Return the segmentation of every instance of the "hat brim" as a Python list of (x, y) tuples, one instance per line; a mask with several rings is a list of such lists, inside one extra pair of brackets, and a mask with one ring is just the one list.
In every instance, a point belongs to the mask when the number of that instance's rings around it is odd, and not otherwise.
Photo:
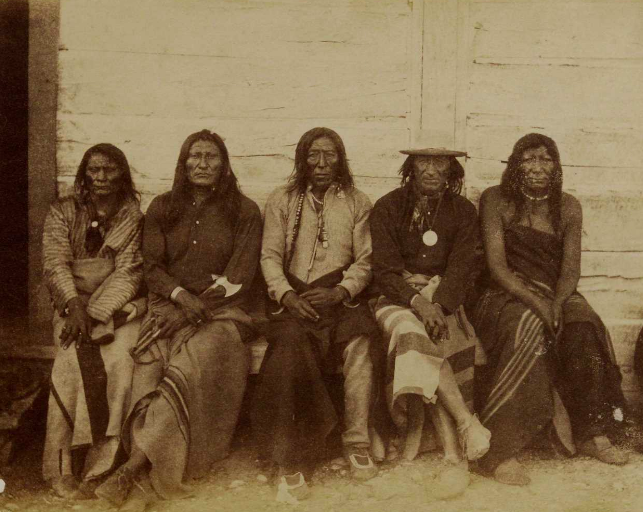
[(466, 152), (445, 149), (443, 148), (423, 148), (421, 149), (413, 149), (401, 150), (400, 153), (412, 156), (445, 156), (460, 157), (467, 156)]

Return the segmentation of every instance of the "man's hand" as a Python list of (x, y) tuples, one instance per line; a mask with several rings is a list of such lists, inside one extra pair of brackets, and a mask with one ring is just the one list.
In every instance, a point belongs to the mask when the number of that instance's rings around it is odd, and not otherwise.
[(69, 314), (59, 338), (61, 342), (61, 347), (66, 350), (75, 340), (77, 349), (84, 341), (89, 342), (92, 328), (92, 319), (87, 313), (85, 304), (80, 297), (76, 297), (67, 302), (67, 307)]
[(178, 304), (186, 319), (192, 324), (196, 326), (200, 325), (201, 323), (210, 319), (210, 315), (204, 302), (198, 297), (185, 290), (181, 290), (176, 296), (174, 300)]
[(553, 321), (553, 325), (555, 332), (557, 336), (561, 333), (563, 327), (562, 320), (563, 322), (562, 315), (562, 304), (555, 300), (554, 300), (551, 307), (552, 311)]
[(429, 335), (433, 340), (444, 338), (449, 340), (449, 333), (446, 318), (440, 305), (431, 302), (421, 295), (417, 295), (412, 300), (412, 307), (418, 314), (422, 320)]
[(319, 319), (319, 315), (307, 299), (299, 296), (294, 291), (290, 290), (283, 295), (282, 303), (294, 317), (305, 320), (317, 321)]
[(183, 310), (175, 306), (170, 313), (158, 318), (156, 325), (158, 329), (158, 333), (157, 338), (162, 339), (171, 337), (174, 333), (188, 322)]
[(348, 293), (344, 288), (338, 286), (331, 288), (317, 287), (302, 293), (301, 298), (305, 299), (314, 307), (319, 307), (323, 308), (335, 305), (349, 298)]
[(562, 312), (562, 308), (557, 322), (556, 323), (555, 312), (553, 306), (549, 301), (538, 296), (535, 300), (535, 304), (531, 309), (543, 322), (545, 330), (551, 337), (556, 338), (558, 331), (558, 324), (560, 324)]

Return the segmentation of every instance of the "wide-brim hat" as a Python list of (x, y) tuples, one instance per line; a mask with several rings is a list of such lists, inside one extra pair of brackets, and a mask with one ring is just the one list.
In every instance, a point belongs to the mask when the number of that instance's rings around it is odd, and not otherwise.
[(460, 157), (467, 156), (466, 152), (459, 151), (442, 148), (423, 148), (421, 149), (412, 149), (400, 150), (400, 153), (412, 156), (443, 156)]

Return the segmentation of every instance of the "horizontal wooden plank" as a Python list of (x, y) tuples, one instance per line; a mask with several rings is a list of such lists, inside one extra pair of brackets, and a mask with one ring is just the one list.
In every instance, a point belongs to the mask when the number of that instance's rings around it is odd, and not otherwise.
[[(269, 195), (274, 189), (286, 183), (286, 178), (265, 180), (245, 179), (241, 177), (239, 181), (243, 193), (257, 203), (262, 211)], [(399, 185), (399, 177), (376, 178), (365, 176), (355, 176), (355, 183), (358, 189), (366, 193), (373, 202)], [(141, 208), (144, 213), (152, 199), (158, 195), (171, 190), (172, 184), (172, 179), (143, 179), (136, 180), (136, 186), (141, 194)], [(67, 196), (73, 192), (73, 176), (60, 176), (58, 180), (58, 192), (61, 197)]]
[(58, 171), (60, 175), (75, 175), (78, 164), (87, 148), (99, 141), (109, 141), (124, 149), (136, 178), (172, 179), (180, 147), (187, 134), (203, 128), (214, 129), (224, 138), (230, 154), (234, 171), (241, 180), (283, 180), (292, 172), (296, 144), (304, 132), (316, 125), (326, 125), (337, 131), (344, 141), (350, 164), (355, 174), (391, 176), (396, 173), (403, 160), (398, 151), (408, 144), (409, 133), (405, 123), (382, 121), (375, 119), (350, 119), (342, 121), (320, 119), (303, 121), (299, 120), (232, 119), (220, 118), (170, 120), (156, 117), (126, 116), (74, 115), (64, 114), (58, 118)]
[[(643, 231), (640, 226), (643, 218), (643, 189), (621, 190), (617, 194), (605, 193), (595, 189), (579, 188), (570, 191), (581, 203), (583, 210), (583, 233), (582, 244), (583, 250), (616, 252), (631, 251), (643, 251)], [(497, 181), (485, 184), (471, 180), (467, 181), (467, 195), (476, 205), (483, 190), (492, 185), (497, 185)]]
[[(585, 251), (582, 255), (581, 271), (583, 276), (588, 277), (620, 277), (628, 279), (643, 277), (643, 252), (601, 252)], [(643, 317), (643, 304), (642, 306), (641, 317)]]
[[(552, 113), (551, 117), (545, 117), (540, 113), (534, 116), (470, 114), (467, 119), (467, 150), (470, 156), (486, 159), (506, 161), (511, 153), (513, 145), (519, 138), (528, 133), (533, 132), (546, 134), (556, 141), (563, 164), (586, 167), (603, 167), (609, 169), (634, 168), (643, 170), (643, 146), (640, 142), (643, 138), (643, 119), (635, 119), (623, 118), (618, 120), (608, 121), (576, 116), (569, 119), (563, 119)], [(577, 170), (585, 176), (589, 169)], [(580, 111), (586, 115), (591, 112)]]
[(603, 321), (607, 327), (613, 340), (615, 353), (617, 361), (620, 365), (632, 367), (634, 362), (633, 359), (635, 347), (639, 334), (643, 328), (643, 319), (632, 319), (628, 320), (603, 318)]
[[(613, 2), (579, 3), (551, 3), (543, 6), (542, 2), (532, 3), (511, 2), (507, 3), (474, 3), (470, 12), (470, 21), (475, 31), (472, 51), (475, 60), (489, 58), (500, 63), (509, 63), (518, 58), (533, 58), (545, 63), (568, 59), (572, 62), (579, 59), (593, 59), (605, 66), (617, 66), (624, 60), (643, 59), (643, 2), (624, 3), (615, 8)], [(618, 27), (618, 29), (605, 29), (608, 27)]]
[(580, 280), (578, 291), (585, 296), (592, 306), (602, 318), (625, 319), (640, 320), (643, 316), (643, 279), (629, 279), (618, 277), (585, 277)]
[[(253, 52), (250, 47), (258, 41), (273, 39), (307, 42), (317, 42), (330, 46), (337, 44), (367, 45), (381, 38), (394, 44), (400, 32), (394, 30), (399, 23), (406, 23), (411, 13), (410, 5), (404, 0), (393, 0), (373, 2), (344, 2), (320, 0), (309, 0), (304, 3), (212, 1), (206, 0), (140, 0), (133, 3), (126, 0), (70, 0), (61, 4), (61, 44), (68, 48), (79, 49), (148, 52), (172, 52), (186, 55), (225, 54), (229, 51)], [(141, 37), (141, 27), (144, 27), (145, 37)], [(262, 51), (258, 45), (255, 51)]]
[[(607, 197), (617, 197), (622, 193), (629, 195), (643, 190), (643, 167), (635, 168), (563, 166), (563, 190), (573, 194), (580, 192), (587, 193), (599, 193)], [(499, 184), (503, 173), (506, 168), (507, 155), (504, 162), (500, 160), (494, 160), (475, 157), (466, 159), (466, 177), (469, 184), (484, 185), (494, 185)]]
[(579, 116), (591, 116), (597, 120), (640, 120), (643, 116), (643, 97), (639, 84), (643, 82), (643, 67), (606, 70), (600, 68), (580, 67), (543, 67), (535, 65), (515, 65), (475, 64), (471, 66), (470, 85), (468, 99), (470, 113), (557, 117), (562, 120), (572, 120)]
[[(317, 63), (314, 59), (277, 67), (268, 57), (261, 62), (246, 62), (237, 59), (189, 58), (165, 55), (87, 54), (70, 62), (68, 52), (62, 52), (60, 60), (59, 110), (64, 113), (83, 113), (121, 115), (153, 115), (169, 118), (200, 118), (217, 117), (314, 119), (318, 118), (389, 117), (405, 118), (407, 114), (408, 103), (406, 54), (398, 55), (399, 60), (382, 66), (376, 64), (388, 59), (363, 58), (374, 65), (360, 66), (358, 62), (347, 63), (344, 68), (328, 74), (328, 63)], [(315, 84), (309, 83), (313, 75)]]

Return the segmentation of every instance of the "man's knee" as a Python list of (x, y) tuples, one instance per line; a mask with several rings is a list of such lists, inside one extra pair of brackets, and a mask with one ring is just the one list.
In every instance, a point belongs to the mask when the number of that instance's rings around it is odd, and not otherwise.
[(372, 371), (373, 365), (371, 354), (371, 340), (368, 336), (360, 335), (351, 339), (345, 348), (342, 355), (344, 366), (344, 373), (347, 375), (354, 369), (361, 371), (365, 370)]

